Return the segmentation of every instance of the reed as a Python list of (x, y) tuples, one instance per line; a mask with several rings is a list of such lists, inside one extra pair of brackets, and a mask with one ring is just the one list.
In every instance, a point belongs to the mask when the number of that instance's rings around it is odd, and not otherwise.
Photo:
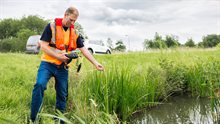
[[(76, 74), (74, 70), (70, 70), (69, 92), (68, 107), (66, 113), (57, 115), (54, 111), (55, 101), (54, 81), (52, 80), (48, 83), (48, 87), (45, 93), (44, 104), (41, 113), (41, 118), (44, 123), (53, 123), (53, 117), (55, 116), (70, 123), (113, 123), (128, 122), (131, 115), (147, 107), (155, 106), (173, 94), (178, 93), (183, 93), (188, 92), (194, 96), (207, 97), (212, 98), (213, 111), (215, 111), (216, 121), (219, 121), (219, 98), (216, 94), (220, 86), (220, 51), (215, 49), (207, 50), (177, 50), (173, 50), (150, 52), (142, 52), (123, 54), (119, 54), (95, 56), (105, 67), (105, 71), (101, 72), (95, 71), (91, 64), (84, 60), (83, 66), (80, 74)], [(29, 55), (18, 53), (0, 53), (1, 62), (0, 63), (0, 99), (0, 122), (4, 123), (8, 122), (25, 123), (29, 121), (31, 93), (33, 86), (35, 82), (37, 69), (40, 61), (39, 56), (33, 55)]]

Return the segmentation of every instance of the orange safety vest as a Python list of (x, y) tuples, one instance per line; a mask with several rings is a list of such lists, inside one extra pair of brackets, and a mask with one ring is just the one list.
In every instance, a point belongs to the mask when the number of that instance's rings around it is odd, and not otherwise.
[[(71, 27), (66, 31), (64, 31), (62, 24), (62, 18), (57, 18), (56, 17), (55, 22), (51, 23), (52, 38), (49, 44), (52, 51), (59, 53), (69, 52), (76, 49), (77, 47), (77, 40), (78, 36), (75, 31), (74, 26), (75, 25), (71, 25)], [(58, 65), (62, 64), (62, 61), (59, 60), (55, 58), (50, 56), (44, 52), (42, 56), (41, 55), (41, 60), (44, 61), (45, 61)]]

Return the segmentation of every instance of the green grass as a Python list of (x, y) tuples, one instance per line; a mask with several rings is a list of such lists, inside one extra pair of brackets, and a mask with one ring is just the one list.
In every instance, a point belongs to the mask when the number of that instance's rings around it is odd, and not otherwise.
[[(220, 53), (219, 49), (210, 49), (206, 50), (198, 49), (176, 49), (172, 50), (159, 50), (151, 52), (139, 52), (122, 54), (104, 55), (95, 55), (96, 59), (106, 67), (104, 72), (95, 71), (95, 68), (88, 61), (84, 59), (82, 70), (79, 74), (75, 74), (75, 69), (70, 69), (69, 86), (69, 92), (68, 107), (66, 113), (57, 115), (62, 119), (70, 122), (71, 123), (116, 123), (129, 121), (129, 117), (135, 112), (145, 108), (157, 105), (171, 95), (175, 93), (182, 93), (189, 92), (192, 96), (210, 97), (216, 98), (213, 101), (213, 108), (219, 104), (219, 100), (215, 96), (215, 91), (220, 87)], [(30, 112), (31, 93), (36, 77), (37, 71), (40, 61), (40, 55), (30, 55), (19, 53), (0, 53), (1, 62), (0, 63), (0, 99), (0, 118), (8, 119), (17, 123), (23, 123), (27, 122)], [(52, 123), (52, 117), (56, 115), (54, 111), (55, 103), (55, 95), (53, 77), (48, 84), (48, 88), (45, 92), (44, 102), (41, 116), (45, 123)]]

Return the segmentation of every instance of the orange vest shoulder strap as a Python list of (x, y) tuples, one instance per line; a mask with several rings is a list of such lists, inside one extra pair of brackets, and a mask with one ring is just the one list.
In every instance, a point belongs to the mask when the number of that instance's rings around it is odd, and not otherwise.
[(62, 20), (64, 19), (60, 18), (55, 18), (55, 22), (57, 26), (62, 26)]
[(50, 23), (50, 25), (52, 33), (52, 39), (51, 40), (53, 44), (56, 44), (56, 26), (62, 26), (62, 18), (56, 18), (55, 17), (54, 22)]

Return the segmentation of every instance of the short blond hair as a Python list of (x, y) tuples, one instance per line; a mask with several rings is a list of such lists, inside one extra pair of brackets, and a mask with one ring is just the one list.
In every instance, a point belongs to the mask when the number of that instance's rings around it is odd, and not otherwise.
[(74, 7), (69, 7), (65, 12), (65, 14), (70, 15), (68, 14), (73, 14), (78, 17), (79, 15), (79, 14), (78, 10)]

